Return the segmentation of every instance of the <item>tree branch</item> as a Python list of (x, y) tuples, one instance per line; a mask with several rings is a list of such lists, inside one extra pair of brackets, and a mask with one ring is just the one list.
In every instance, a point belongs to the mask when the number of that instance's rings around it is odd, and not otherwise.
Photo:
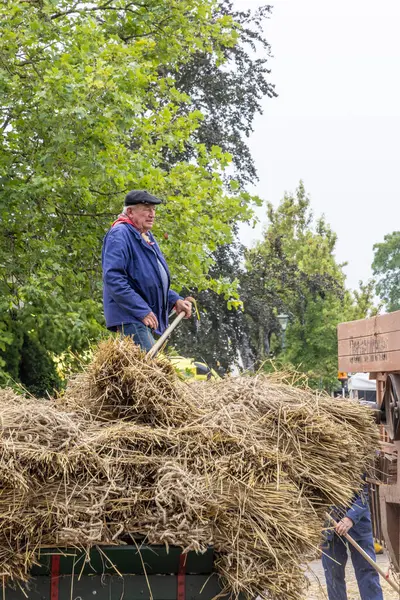
[(67, 216), (78, 217), (87, 217), (91, 218), (96, 217), (106, 217), (104, 216), (110, 217), (114, 217), (116, 213), (111, 213), (107, 212), (103, 213), (80, 213), (66, 212), (58, 208), (58, 212), (63, 215)]
[(77, 9), (80, 3), (78, 2), (70, 9), (66, 11), (62, 12), (56, 13), (50, 16), (50, 20), (54, 20), (58, 18), (72, 14), (84, 14), (90, 12), (95, 12), (105, 10), (110, 10), (130, 12), (136, 15), (136, 11), (130, 9), (131, 6), (136, 6), (140, 8), (149, 8), (149, 6), (145, 4), (141, 4), (134, 2), (130, 2), (124, 6), (118, 7), (109, 5), (114, 1), (112, 0), (106, 0), (108, 1), (101, 5), (100, 6), (80, 9)]
[(129, 190), (127, 189), (126, 189), (114, 192), (103, 192), (90, 187), (88, 188), (91, 193), (93, 193), (104, 196), (114, 196), (122, 194), (127, 192)]
[(79, 6), (80, 2), (76, 2), (72, 8), (68, 10), (63, 12), (59, 12), (52, 15), (50, 17), (51, 20), (54, 20), (58, 18), (72, 14), (79, 13), (94, 12), (94, 11), (107, 9), (107, 7), (111, 4), (113, 0), (108, 0), (104, 4), (98, 7), (93, 7), (85, 9), (81, 9), (77, 10), (78, 5)]

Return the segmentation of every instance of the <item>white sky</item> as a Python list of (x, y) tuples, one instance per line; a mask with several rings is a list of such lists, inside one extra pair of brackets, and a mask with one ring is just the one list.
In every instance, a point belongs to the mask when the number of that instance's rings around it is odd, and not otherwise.
[[(349, 287), (357, 287), (359, 279), (366, 280), (372, 276), (373, 243), (383, 240), (384, 235), (400, 228), (400, 187), (398, 182), (400, 162), (400, 0), (269, 0), (274, 7), (272, 15), (265, 28), (267, 38), (272, 47), (270, 82), (275, 83), (279, 98), (263, 100), (264, 114), (256, 119), (250, 146), (261, 179), (252, 191), (276, 205), (286, 191), (294, 191), (300, 179), (304, 180), (316, 216), (323, 214), (338, 236), (337, 259), (349, 263), (345, 270)], [(244, 226), (241, 231), (241, 240), (249, 245), (261, 236), (262, 226), (265, 222), (265, 210), (259, 210), (260, 225), (254, 230)], [(264, 2), (257, 0), (234, 0), (237, 8), (255, 8)]]

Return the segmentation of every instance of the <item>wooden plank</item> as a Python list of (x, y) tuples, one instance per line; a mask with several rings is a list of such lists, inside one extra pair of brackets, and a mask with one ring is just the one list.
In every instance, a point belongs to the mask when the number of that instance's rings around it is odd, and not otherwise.
[(379, 315), (372, 318), (342, 323), (338, 325), (338, 339), (340, 340), (387, 333), (398, 331), (400, 331), (400, 311), (395, 311), (395, 312)]
[(355, 337), (348, 339), (342, 339), (338, 341), (338, 352), (340, 357), (345, 356), (355, 356), (385, 353), (400, 350), (400, 331), (362, 337)]
[(372, 371), (376, 371), (393, 372), (400, 371), (400, 350), (393, 352), (385, 352), (365, 355), (343, 356), (339, 357), (339, 368), (341, 371), (354, 372), (352, 373), (359, 372), (368, 373)]
[(400, 310), (392, 313), (377, 316), (373, 318), (343, 323), (338, 326), (338, 338), (339, 370), (353, 372), (388, 372), (400, 370)]

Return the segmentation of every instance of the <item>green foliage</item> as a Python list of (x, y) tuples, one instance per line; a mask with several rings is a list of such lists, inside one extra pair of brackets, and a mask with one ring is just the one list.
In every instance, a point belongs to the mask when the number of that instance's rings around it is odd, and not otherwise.
[[(276, 96), (274, 87), (269, 81), (268, 61), (270, 56), (270, 47), (265, 38), (263, 30), (265, 22), (271, 11), (271, 6), (264, 6), (255, 10), (235, 11), (232, 0), (219, 0), (215, 8), (214, 18), (232, 18), (238, 25), (238, 39), (235, 45), (221, 45), (222, 61), (211, 51), (197, 51), (179, 69), (176, 79), (176, 87), (191, 97), (191, 107), (200, 110), (204, 116), (194, 135), (196, 141), (203, 144), (209, 149), (216, 145), (232, 155), (232, 164), (234, 178), (233, 185), (243, 185), (254, 182), (257, 178), (254, 162), (247, 144), (247, 140), (253, 129), (252, 125), (255, 115), (262, 112), (260, 99), (265, 96), (272, 97)], [(165, 159), (171, 164), (183, 159), (190, 160), (193, 155), (193, 147), (187, 144), (184, 151), (174, 155), (165, 152)], [(182, 109), (185, 113), (189, 107), (183, 104)]]
[[(228, 372), (233, 365), (238, 361), (239, 352), (245, 356), (248, 349), (245, 320), (242, 308), (234, 308), (230, 305), (235, 302), (228, 294), (219, 293), (209, 289), (195, 292), (200, 315), (200, 321), (192, 320), (183, 322), (173, 335), (172, 342), (181, 355), (193, 357), (206, 363), (221, 374)], [(215, 254), (215, 264), (211, 271), (211, 276), (220, 280), (224, 276), (228, 292), (229, 288), (228, 283), (239, 279), (242, 273), (243, 247), (236, 243), (220, 247)], [(247, 362), (251, 362), (254, 357), (250, 356)]]
[(54, 391), (60, 388), (61, 383), (56, 370), (56, 366), (46, 349), (42, 346), (34, 336), (25, 333), (23, 337), (23, 342), (21, 352), (19, 370), (19, 380), (22, 384), (29, 392), (37, 397), (45, 397), (54, 393)]
[(22, 324), (16, 321), (9, 322), (9, 331), (11, 341), (4, 346), (0, 351), (0, 359), (2, 362), (2, 372), (0, 372), (0, 384), (15, 387), (17, 392), (18, 384), (22, 384), (26, 390), (37, 396), (47, 396), (53, 394), (55, 390), (60, 389), (61, 381), (57, 373), (57, 368), (55, 363), (45, 347), (39, 342), (34, 333), (29, 333), (24, 332)]
[[(319, 332), (323, 332), (327, 307), (332, 311), (335, 303), (340, 302), (344, 292), (344, 276), (340, 265), (336, 263), (333, 254), (337, 237), (322, 218), (314, 222), (309, 200), (301, 182), (294, 196), (286, 195), (276, 210), (269, 204), (268, 211), (269, 224), (265, 231), (263, 241), (247, 253), (247, 274), (244, 282), (245, 308), (249, 315), (252, 344), (259, 360), (269, 356), (273, 343), (275, 352), (280, 350), (280, 344), (276, 342), (276, 336), (280, 337), (280, 327), (277, 318), (278, 313), (289, 314), (291, 323), (288, 332), (288, 340), (287, 361), (302, 365), (308, 370), (319, 361), (324, 362), (320, 355)], [(322, 345), (326, 347), (326, 338)], [(310, 335), (315, 336), (311, 341)]]
[(375, 281), (371, 280), (365, 284), (361, 280), (359, 283), (359, 289), (351, 292), (347, 291), (345, 297), (346, 302), (345, 305), (345, 316), (348, 321), (356, 320), (374, 316), (379, 313), (381, 306), (375, 306)]
[[(229, 193), (225, 189), (226, 170), (232, 160), (229, 154), (214, 144), (202, 143), (196, 133), (205, 116), (191, 100), (191, 90), (178, 89), (177, 78), (194, 55), (208, 55), (215, 65), (221, 65), (240, 38), (240, 28), (226, 11), (220, 11), (215, 0), (149, 0), (144, 4), (118, 0), (73, 3), (69, 0), (42, 0), (31, 2), (3, 3), (0, 8), (0, 124), (3, 133), (0, 143), (0, 212), (2, 224), (0, 243), (0, 351), (14, 342), (8, 324), (15, 314), (27, 331), (35, 330), (38, 341), (51, 353), (79, 352), (102, 332), (100, 253), (102, 238), (121, 207), (127, 189), (144, 188), (168, 200), (161, 209), (155, 230), (171, 269), (175, 287), (221, 290), (234, 295), (232, 283), (208, 275), (217, 246), (231, 242), (233, 224), (251, 218), (251, 196), (233, 185)], [(165, 156), (183, 154), (182, 160), (166, 163)]]
[(388, 311), (400, 310), (400, 231), (396, 231), (385, 236), (383, 242), (374, 245), (374, 260), (372, 266), (374, 275), (379, 279), (376, 288), (377, 293), (384, 303)]
[[(374, 306), (374, 282), (364, 284), (360, 282), (358, 291), (350, 292), (343, 287), (328, 291), (326, 294), (309, 297), (304, 312), (300, 315), (293, 315), (287, 336), (287, 349), (284, 353), (284, 359), (295, 365), (307, 374), (309, 380), (308, 384), (313, 387), (323, 387), (329, 390), (333, 389), (337, 383), (337, 366), (338, 356), (337, 333), (337, 325), (342, 322), (366, 318), (375, 315), (378, 309)], [(331, 261), (335, 261), (334, 254)]]
[[(244, 310), (229, 310), (225, 301), (209, 290), (198, 295), (202, 319), (198, 325), (188, 324), (177, 335), (174, 341), (179, 351), (200, 357), (216, 369), (219, 365), (225, 371), (240, 359), (244, 369), (256, 370), (260, 367), (270, 371), (278, 366), (288, 371), (303, 373), (309, 385), (329, 389), (335, 387), (337, 380), (337, 325), (342, 321), (358, 319), (374, 314), (374, 283), (360, 284), (359, 289), (353, 292), (346, 290), (343, 269), (335, 260), (336, 236), (324, 219), (314, 219), (304, 187), (301, 182), (294, 195), (285, 195), (278, 207), (268, 206), (269, 223), (265, 230), (263, 240), (252, 249), (246, 250), (238, 245), (230, 245), (219, 250), (216, 263), (217, 275), (224, 273), (230, 280), (237, 279)], [(289, 323), (283, 348), (283, 334), (277, 317), (280, 312), (289, 315)]]
[[(270, 336), (272, 348), (288, 363), (307, 374), (311, 386), (329, 388), (335, 385), (337, 374), (337, 324), (348, 319), (365, 317), (373, 305), (373, 284), (361, 285), (360, 290), (353, 294), (346, 291), (343, 265), (337, 263), (335, 258), (336, 236), (323, 218), (314, 219), (303, 184), (301, 183), (294, 196), (286, 195), (276, 210), (269, 206), (269, 223), (263, 242), (248, 256), (251, 272), (261, 263), (267, 271), (263, 279), (263, 288), (258, 290), (259, 306), (263, 298), (275, 298), (270, 304), (269, 313), (264, 315), (263, 322), (270, 323), (265, 334)], [(287, 313), (290, 319), (286, 337), (286, 347), (282, 354), (281, 333), (276, 321), (277, 311)]]
[(1, 383), (6, 383), (10, 377), (12, 381), (18, 381), (19, 379), (20, 356), (23, 343), (23, 330), (20, 322), (10, 319), (0, 322), (3, 327), (7, 327), (7, 332), (8, 336), (6, 342), (2, 346), (0, 350), (0, 360), (4, 370), (3, 379), (2, 377)]
[[(77, 353), (68, 348), (60, 354), (52, 356), (52, 358), (56, 366), (57, 375), (60, 379), (62, 387), (65, 387), (69, 379), (75, 374), (82, 371), (89, 365), (93, 358), (94, 350), (97, 345), (88, 344), (87, 348)], [(104, 339), (109, 333), (104, 332)]]

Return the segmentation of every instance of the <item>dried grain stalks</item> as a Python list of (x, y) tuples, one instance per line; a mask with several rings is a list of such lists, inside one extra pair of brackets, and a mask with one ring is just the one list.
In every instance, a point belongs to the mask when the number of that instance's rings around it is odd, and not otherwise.
[(196, 408), (180, 384), (174, 368), (166, 358), (149, 359), (129, 337), (122, 339), (110, 339), (100, 344), (94, 359), (84, 374), (71, 383), (64, 396), (65, 404), (81, 411), (89, 410), (91, 416), (109, 420), (122, 419), (150, 425), (176, 426), (196, 416)]
[(258, 594), (274, 600), (301, 599), (306, 583), (301, 564), (314, 554), (320, 538), (324, 512), (330, 504), (347, 503), (360, 484), (360, 478), (377, 444), (376, 430), (367, 409), (348, 401), (326, 399), (265, 377), (239, 378), (193, 386), (181, 383), (164, 360), (150, 361), (128, 340), (103, 342), (89, 369), (71, 384), (61, 402), (26, 402), (0, 394), (0, 448), (2, 488), (0, 495), (0, 572), (25, 580), (41, 544), (89, 546), (98, 543), (117, 543), (127, 535), (146, 537), (149, 543), (163, 543), (201, 552), (212, 543), (217, 551), (216, 567), (230, 592), (254, 598)]

